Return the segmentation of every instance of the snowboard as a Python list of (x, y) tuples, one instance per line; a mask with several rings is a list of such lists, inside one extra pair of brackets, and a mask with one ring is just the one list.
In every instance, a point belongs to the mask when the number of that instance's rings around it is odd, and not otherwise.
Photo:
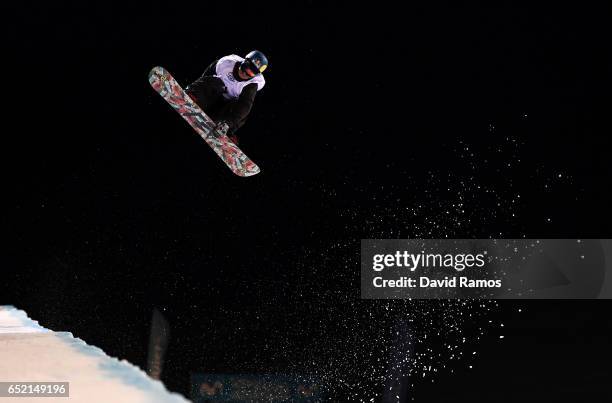
[(205, 141), (235, 174), (239, 176), (246, 177), (255, 175), (260, 172), (259, 167), (242, 152), (227, 136), (215, 130), (216, 124), (189, 96), (167, 70), (161, 67), (154, 67), (149, 74), (149, 81), (151, 85), (192, 127)]

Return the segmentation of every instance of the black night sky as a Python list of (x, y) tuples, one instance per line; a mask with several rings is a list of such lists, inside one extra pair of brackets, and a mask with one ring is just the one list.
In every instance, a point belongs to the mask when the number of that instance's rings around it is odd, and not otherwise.
[[(610, 398), (612, 306), (608, 301), (505, 301), (481, 307), (443, 302), (366, 301), (359, 298), (359, 239), (376, 238), (612, 238), (609, 105), (609, 9), (574, 3), (536, 6), (499, 2), (470, 5), (441, 2), (405, 5), (307, 2), (292, 5), (246, 4), (199, 1), (197, 6), (179, 2), (13, 5), (4, 14), (4, 105), (2, 147), (5, 249), (0, 286), (0, 304), (14, 305), (50, 329), (68, 331), (111, 354), (145, 368), (152, 309), (159, 309), (171, 325), (171, 336), (162, 378), (168, 389), (189, 395), (191, 373), (298, 373), (320, 377), (329, 387), (330, 401), (387, 400), (384, 381), (373, 381), (368, 375), (383, 372), (398, 342), (392, 335), (402, 318), (411, 317), (410, 333), (432, 333), (430, 341), (414, 347), (413, 353), (442, 350), (449, 341), (438, 329), (449, 311), (467, 339), (464, 359), (454, 361), (433, 375), (408, 377), (399, 401), (604, 401)], [(239, 132), (241, 148), (263, 171), (252, 179), (235, 177), (195, 133), (150, 87), (146, 77), (152, 66), (164, 66), (184, 86), (198, 77), (211, 61), (226, 54), (243, 54), (257, 48), (270, 57), (265, 85), (246, 124)]]

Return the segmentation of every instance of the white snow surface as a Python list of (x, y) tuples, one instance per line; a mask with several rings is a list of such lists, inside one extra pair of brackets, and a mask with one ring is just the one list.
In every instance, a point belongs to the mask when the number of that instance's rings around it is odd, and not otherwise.
[(96, 403), (101, 402), (136, 403), (182, 403), (190, 401), (178, 394), (169, 392), (161, 382), (148, 377), (144, 371), (126, 361), (110, 357), (97, 347), (91, 346), (67, 332), (56, 332), (46, 329), (28, 317), (26, 313), (11, 306), (0, 306), (0, 382), (69, 382), (70, 398), (0, 398), (0, 401), (24, 403), (29, 402), (79, 402)]

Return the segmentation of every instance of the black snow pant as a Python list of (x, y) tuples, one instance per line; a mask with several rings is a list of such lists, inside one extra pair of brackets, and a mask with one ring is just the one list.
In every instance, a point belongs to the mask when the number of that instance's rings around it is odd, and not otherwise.
[(226, 121), (231, 124), (227, 134), (232, 134), (246, 122), (246, 117), (240, 120), (236, 120), (232, 113), (233, 104), (238, 100), (226, 99), (223, 95), (226, 91), (226, 87), (220, 78), (212, 76), (202, 76), (185, 90), (189, 95), (204, 112), (215, 122)]

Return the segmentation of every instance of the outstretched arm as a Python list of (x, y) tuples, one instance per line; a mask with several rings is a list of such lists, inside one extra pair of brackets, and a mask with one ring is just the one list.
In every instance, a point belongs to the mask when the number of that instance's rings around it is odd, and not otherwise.
[(216, 66), (218, 62), (218, 60), (219, 59), (215, 60), (207, 67), (202, 76), (214, 76), (216, 73)]
[(209, 65), (201, 76), (185, 88), (186, 93), (204, 110), (207, 111), (209, 107), (215, 104), (221, 94), (225, 91), (225, 87), (221, 79), (215, 77), (217, 60), (215, 60)]
[(205, 77), (210, 77), (216, 75), (216, 65), (219, 60), (214, 60), (206, 69), (202, 75), (197, 79), (186, 87), (187, 93), (191, 95), (196, 95), (202, 91), (202, 87), (204, 87), (208, 81)]

